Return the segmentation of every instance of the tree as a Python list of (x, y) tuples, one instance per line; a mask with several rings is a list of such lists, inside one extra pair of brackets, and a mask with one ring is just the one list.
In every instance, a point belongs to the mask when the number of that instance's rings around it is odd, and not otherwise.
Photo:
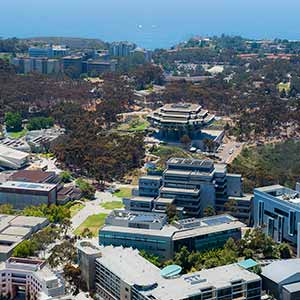
[(20, 114), (16, 112), (16, 113), (11, 112), (7, 112), (6, 114), (5, 112), (4, 122), (5, 120), (6, 130), (9, 132), (17, 132), (21, 130), (22, 130), (22, 118)]
[(51, 117), (34, 117), (36, 118), (31, 118), (28, 120), (27, 129), (30, 130), (37, 130), (44, 129), (48, 128), (53, 127), (54, 123), (54, 119)]
[(234, 199), (229, 199), (224, 205), (225, 211), (229, 212), (233, 214), (237, 212), (238, 208), (238, 205), (236, 200)]
[(4, 204), (0, 205), (0, 214), (10, 214), (10, 215), (14, 214), (13, 206), (10, 204)]
[(191, 138), (187, 135), (186, 134), (184, 135), (180, 138), (180, 142), (186, 147), (187, 147), (189, 146), (191, 142)]
[(244, 248), (243, 254), (245, 258), (245, 259), (249, 259), (254, 257), (255, 252), (251, 249), (246, 248), (245, 250)]
[(93, 237), (93, 233), (91, 232), (89, 228), (84, 228), (84, 229), (81, 234), (82, 237), (85, 238), (92, 238)]
[(162, 265), (162, 264), (159, 259), (159, 257), (152, 254), (147, 253), (145, 250), (141, 250), (139, 253), (140, 255), (153, 264), (158, 267), (161, 267)]
[(206, 218), (207, 217), (216, 215), (215, 209), (211, 206), (208, 206), (204, 209), (203, 214)]
[(14, 251), (13, 252), (13, 256), (18, 257), (24, 258), (35, 255), (34, 254), (34, 252), (35, 248), (32, 242), (28, 240), (24, 240), (26, 241), (23, 241), (15, 247)]
[(177, 214), (177, 210), (175, 205), (173, 204), (167, 204), (166, 211), (166, 213), (168, 217), (168, 222), (171, 223), (178, 217)]
[(280, 258), (284, 259), (288, 259), (292, 257), (292, 251), (289, 245), (290, 244), (284, 243), (282, 243), (278, 245), (278, 249), (280, 254)]
[(188, 250), (186, 246), (182, 246), (184, 247), (181, 247), (180, 251), (175, 254), (175, 258), (174, 260), (175, 264), (176, 264), (182, 267), (182, 268), (185, 272), (191, 269), (192, 266), (191, 265), (189, 261), (189, 256), (190, 252)]
[(70, 172), (68, 171), (62, 171), (59, 175), (59, 176), (62, 181), (62, 182), (67, 183), (71, 182), (72, 180), (72, 176)]
[(76, 295), (78, 294), (80, 290), (87, 291), (87, 287), (82, 277), (80, 268), (78, 267), (76, 267), (71, 264), (68, 263), (64, 266), (63, 271), (64, 277), (71, 285), (75, 287), (75, 290), (73, 294)]
[(93, 199), (95, 196), (95, 191), (96, 191), (95, 187), (90, 184), (86, 181), (80, 178), (76, 180), (76, 184), (79, 188), (84, 197), (88, 199)]

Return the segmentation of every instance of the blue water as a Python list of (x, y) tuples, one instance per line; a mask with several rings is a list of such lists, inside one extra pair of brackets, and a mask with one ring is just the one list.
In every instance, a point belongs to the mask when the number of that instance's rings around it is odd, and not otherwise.
[(278, 38), (300, 39), (300, 0), (147, 0), (21, 0), (0, 0), (0, 36), (5, 37), (62, 36), (93, 37), (102, 39), (106, 41), (121, 40), (135, 41), (138, 45), (148, 48), (169, 47), (196, 34), (201, 36), (216, 35), (223, 33), (241, 35), (252, 38)]

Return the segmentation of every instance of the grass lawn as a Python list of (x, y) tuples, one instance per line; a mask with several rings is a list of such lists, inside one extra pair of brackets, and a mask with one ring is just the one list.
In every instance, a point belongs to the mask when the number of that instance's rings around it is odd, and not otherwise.
[(132, 189), (130, 188), (120, 188), (120, 190), (112, 194), (114, 195), (114, 196), (122, 198), (126, 197), (130, 197), (131, 195)]
[(23, 129), (22, 131), (14, 132), (10, 132), (8, 133), (11, 138), (16, 139), (20, 138), (26, 135), (27, 131), (27, 129)]
[(124, 206), (122, 202), (117, 201), (114, 201), (110, 202), (102, 203), (101, 206), (102, 207), (109, 210), (118, 209), (123, 208)]
[(150, 126), (149, 122), (142, 118), (136, 118), (132, 120), (128, 123), (125, 123), (121, 124), (118, 128), (118, 130), (124, 131), (135, 132), (139, 131), (143, 131)]
[(208, 129), (215, 130), (223, 130), (227, 122), (225, 120), (221, 119), (217, 120), (214, 120), (208, 127)]
[(72, 217), (76, 214), (82, 209), (84, 208), (84, 205), (80, 203), (77, 203), (73, 205), (68, 209), (70, 209), (71, 217)]
[(98, 234), (99, 228), (103, 226), (105, 222), (105, 218), (107, 217), (107, 214), (103, 213), (99, 213), (101, 214), (92, 215), (87, 218), (74, 232), (74, 234), (79, 235), (82, 233), (85, 228), (88, 228), (92, 233), (94, 237), (98, 236)]

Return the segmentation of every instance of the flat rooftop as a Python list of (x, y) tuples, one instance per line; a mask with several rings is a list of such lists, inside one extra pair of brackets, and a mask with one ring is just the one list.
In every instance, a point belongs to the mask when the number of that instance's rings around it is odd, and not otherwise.
[(39, 191), (50, 191), (56, 188), (56, 184), (35, 183), (29, 182), (9, 181), (8, 181), (6, 182), (0, 183), (0, 188), (5, 189), (25, 190), (34, 191), (34, 190)]
[(8, 254), (21, 242), (26, 239), (34, 232), (48, 224), (48, 220), (46, 218), (38, 217), (17, 216), (13, 215), (6, 215), (2, 214), (0, 217), (0, 253)]
[(287, 202), (294, 205), (300, 206), (300, 192), (297, 191), (283, 186), (281, 185), (270, 185), (272, 186), (267, 186), (254, 189), (254, 193), (256, 192), (260, 192), (265, 193), (275, 198), (280, 201)]
[(165, 111), (176, 111), (189, 112), (193, 112), (201, 110), (202, 106), (198, 104), (188, 103), (175, 103), (171, 104), (167, 104), (160, 108), (161, 109)]
[(55, 177), (55, 172), (47, 172), (40, 170), (19, 170), (11, 175), (9, 179), (11, 181), (18, 181), (36, 183), (42, 183), (49, 179), (53, 177)]
[(174, 158), (170, 158), (167, 162), (167, 165), (173, 165), (189, 167), (198, 168), (212, 169), (214, 167), (214, 163), (212, 160), (206, 159), (203, 160), (199, 159), (180, 158), (172, 157)]
[[(172, 238), (173, 240), (177, 240), (194, 237), (228, 230), (235, 229), (239, 229), (247, 226), (241, 222), (237, 219), (229, 215), (219, 215), (206, 218), (198, 219), (194, 218), (181, 220), (172, 225), (167, 224), (161, 227), (161, 229), (151, 229), (137, 228), (119, 225), (113, 225), (113, 223), (107, 224), (102, 227), (101, 231), (106, 231), (118, 233), (118, 232), (134, 234), (139, 234), (151, 236), (159, 236)], [(142, 216), (143, 213), (139, 214)]]
[(0, 145), (0, 156), (9, 157), (7, 158), (22, 160), (26, 159), (30, 156), (29, 155), (28, 153), (13, 149), (9, 147), (2, 145)]
[(185, 299), (193, 295), (198, 295), (201, 289), (210, 288), (223, 288), (230, 286), (235, 282), (241, 280), (249, 282), (261, 280), (259, 276), (244, 269), (237, 264), (233, 264), (209, 269), (180, 276), (173, 279), (166, 279), (161, 276), (161, 270), (139, 255), (138, 251), (131, 248), (115, 247), (110, 246), (106, 247), (101, 247), (101, 257), (95, 259), (124, 281), (130, 285), (137, 285), (145, 287), (145, 292), (140, 292), (152, 299), (162, 300), (181, 299)]

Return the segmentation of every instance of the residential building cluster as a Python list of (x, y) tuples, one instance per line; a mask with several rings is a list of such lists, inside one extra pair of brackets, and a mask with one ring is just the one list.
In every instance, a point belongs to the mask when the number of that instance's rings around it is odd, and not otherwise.
[(27, 56), (19, 56), (12, 59), (12, 63), (16, 66), (18, 72), (25, 74), (33, 72), (44, 74), (57, 74), (61, 72), (64, 72), (74, 77), (78, 77), (82, 74), (86, 74), (89, 76), (96, 76), (106, 72), (111, 72), (116, 70), (117, 62), (116, 58), (130, 56), (138, 53), (143, 56), (146, 61), (151, 61), (151, 51), (146, 50), (138, 47), (134, 44), (129, 42), (115, 42), (110, 44), (109, 50), (96, 50), (72, 51), (67, 47), (60, 45), (53, 45), (42, 47), (29, 47)]

